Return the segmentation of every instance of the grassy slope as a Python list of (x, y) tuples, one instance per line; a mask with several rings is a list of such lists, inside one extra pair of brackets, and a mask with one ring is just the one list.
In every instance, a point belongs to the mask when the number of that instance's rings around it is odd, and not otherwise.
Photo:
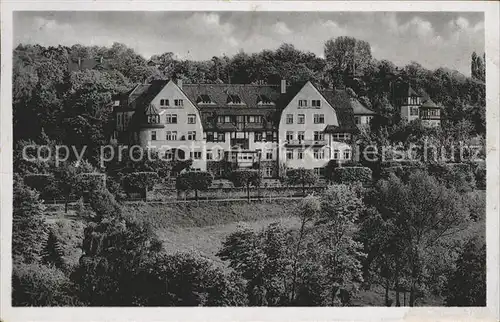
[(244, 224), (252, 229), (260, 229), (275, 221), (280, 221), (286, 226), (291, 227), (298, 224), (298, 220), (293, 215), (294, 209), (299, 201), (293, 200), (285, 201), (280, 200), (272, 202), (253, 203), (241, 202), (193, 203), (160, 205), (142, 204), (125, 206), (125, 214), (149, 222), (156, 230), (159, 237), (164, 243), (165, 249), (172, 252), (179, 251), (196, 252), (201, 256), (213, 260), (216, 265), (224, 265), (215, 255), (220, 248), (223, 240), (240, 225)]

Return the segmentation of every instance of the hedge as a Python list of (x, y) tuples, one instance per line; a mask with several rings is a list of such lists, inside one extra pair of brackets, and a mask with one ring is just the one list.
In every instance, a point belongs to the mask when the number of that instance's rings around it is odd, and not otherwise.
[(380, 176), (384, 179), (388, 179), (390, 176), (392, 174), (401, 179), (405, 181), (409, 179), (410, 175), (418, 171), (420, 171), (424, 170), (424, 168), (416, 166), (404, 166), (400, 165), (398, 166), (394, 166), (383, 168), (381, 170)]
[(52, 174), (28, 174), (24, 176), (24, 183), (31, 188), (36, 190), (40, 192), (43, 192), (48, 185), (52, 183), (55, 180)]
[(467, 191), (473, 190), (476, 186), (476, 182), (475, 177), (470, 164), (464, 163), (432, 163), (428, 165), (428, 170), (429, 174), (435, 177), (439, 181), (449, 187), (453, 187), (462, 192)]
[(341, 167), (334, 169), (334, 173), (333, 177), (335, 182), (340, 183), (355, 183), (353, 182), (370, 183), (372, 180), (372, 169), (365, 167)]
[(144, 191), (152, 188), (155, 184), (159, 182), (159, 177), (157, 172), (135, 172), (129, 174), (125, 176), (123, 180), (123, 184), (125, 191), (129, 192), (133, 192)]

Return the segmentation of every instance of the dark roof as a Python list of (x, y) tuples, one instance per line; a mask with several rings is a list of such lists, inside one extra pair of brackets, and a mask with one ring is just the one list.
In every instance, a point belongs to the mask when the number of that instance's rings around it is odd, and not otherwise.
[(399, 97), (404, 97), (415, 96), (419, 97), (420, 95), (408, 84), (410, 83), (402, 82), (398, 82), (400, 83), (396, 83), (394, 86), (395, 95)]
[[(265, 105), (257, 104), (262, 100), (262, 96), (266, 97), (272, 102), (277, 101), (280, 95), (279, 86), (273, 85), (233, 84), (185, 84), (182, 86), (182, 90), (191, 101), (197, 105), (201, 97), (208, 96), (213, 104), (209, 107), (222, 108), (253, 108), (272, 107), (272, 104)], [(199, 104), (198, 108), (203, 109), (206, 105)]]
[(328, 102), (335, 110), (338, 118), (339, 126), (331, 125), (327, 125), (325, 129), (325, 133), (346, 132), (356, 132), (357, 130), (354, 119), (353, 107), (350, 95), (344, 90), (324, 90), (326, 91), (319, 91)]
[(373, 115), (377, 114), (375, 112), (364, 105), (358, 100), (355, 98), (351, 98), (351, 105), (353, 109), (353, 114), (356, 115)]
[(430, 99), (425, 100), (422, 105), (421, 107), (424, 108), (440, 108), (440, 106), (439, 106), (435, 103), (429, 98)]

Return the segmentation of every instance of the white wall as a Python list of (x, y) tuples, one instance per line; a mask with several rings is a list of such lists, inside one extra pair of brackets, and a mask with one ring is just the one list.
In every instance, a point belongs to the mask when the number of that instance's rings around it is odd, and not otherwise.
[[(279, 139), (280, 153), (279, 158), (281, 162), (285, 163), (285, 167), (294, 168), (303, 167), (309, 169), (324, 167), (328, 163), (332, 156), (330, 150), (337, 149), (344, 149), (349, 147), (349, 145), (341, 142), (336, 142), (331, 140), (328, 134), (324, 134), (324, 139), (328, 143), (320, 149), (324, 149), (324, 159), (315, 159), (313, 156), (313, 147), (305, 151), (303, 159), (297, 159), (298, 151), (302, 149), (301, 147), (286, 147), (286, 131), (294, 131), (294, 140), (297, 140), (297, 135), (298, 131), (304, 131), (305, 135), (304, 140), (314, 140), (314, 131), (323, 131), (327, 125), (339, 125), (335, 107), (332, 107), (309, 81), (304, 86), (291, 101), (283, 111), (281, 115), (279, 126)], [(325, 120), (323, 124), (314, 124), (314, 114), (323, 114)], [(286, 119), (288, 113), (294, 115), (293, 124), (286, 124)], [(305, 114), (305, 124), (298, 124), (298, 114)], [(291, 160), (286, 158), (287, 149), (292, 149), (294, 154)], [(307, 100), (307, 108), (299, 108), (299, 100)], [(320, 100), (320, 108), (312, 107), (312, 100)]]

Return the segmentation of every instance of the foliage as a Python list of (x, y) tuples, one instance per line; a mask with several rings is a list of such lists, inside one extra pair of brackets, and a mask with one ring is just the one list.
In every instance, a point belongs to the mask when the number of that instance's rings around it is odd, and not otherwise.
[(484, 241), (476, 240), (472, 240), (466, 244), (460, 255), (456, 263), (456, 270), (450, 275), (449, 282), (447, 289), (448, 293), (446, 304), (450, 306), (486, 306), (486, 245)]
[(370, 183), (372, 180), (372, 172), (370, 168), (364, 167), (340, 167), (333, 170), (334, 181), (340, 183), (353, 183), (357, 182), (366, 183)]
[(13, 266), (12, 277), (12, 306), (72, 306), (80, 304), (74, 290), (76, 290), (64, 272), (54, 267), (33, 263), (29, 264), (23, 263), (18, 263)]
[(44, 214), (45, 208), (42, 202), (39, 198), (39, 194), (25, 185), (19, 176), (15, 176), (14, 180), (13, 195), (13, 210), (12, 255), (15, 261), (21, 261), (32, 262), (39, 259), (41, 248), (41, 241), (45, 239), (47, 235), (47, 227), (45, 221)]
[(286, 174), (285, 181), (288, 185), (301, 185), (303, 189), (303, 193), (305, 196), (305, 186), (308, 185), (310, 186), (316, 184), (319, 178), (315, 173), (313, 169), (297, 168), (299, 169), (293, 169), (287, 170)]
[(129, 192), (133, 192), (138, 191), (145, 192), (153, 188), (155, 184), (159, 183), (159, 178), (157, 172), (133, 172), (124, 176), (124, 181), (123, 185), (125, 189), (125, 191)]
[(226, 276), (221, 269), (213, 267), (209, 261), (187, 253), (180, 253), (169, 255), (161, 253), (144, 264), (134, 281), (137, 288), (137, 304), (151, 306), (235, 306), (244, 305), (246, 301), (243, 290), (244, 286), (237, 275)]
[(203, 191), (207, 190), (210, 186), (213, 180), (213, 175), (209, 172), (199, 172), (189, 171), (184, 173), (183, 173), (177, 177), (176, 182), (176, 189), (183, 191), (190, 190), (194, 190), (196, 195), (196, 199), (198, 199), (198, 191)]
[(385, 233), (387, 237), (386, 242), (378, 247), (386, 247), (397, 261), (393, 264), (397, 267), (393, 274), (396, 285), (401, 285), (404, 276), (408, 281), (408, 287), (410, 291), (410, 307), (415, 304), (418, 289), (425, 287), (424, 273), (427, 269), (429, 252), (433, 247), (443, 240), (454, 236), (467, 227), (469, 220), (469, 213), (464, 204), (462, 196), (455, 190), (442, 185), (432, 177), (420, 172), (410, 176), (408, 183), (404, 183), (393, 175), (388, 181), (382, 180), (377, 184), (373, 195), (367, 199), (368, 203), (376, 208), (382, 219), (379, 224), (386, 226)]
[(247, 190), (247, 197), (250, 201), (250, 186), (259, 187), (261, 184), (262, 178), (262, 174), (259, 170), (255, 169), (242, 169), (240, 170), (235, 170), (230, 173), (229, 180), (233, 183), (235, 187), (239, 187), (244, 186)]
[(469, 164), (461, 163), (452, 164), (438, 163), (430, 163), (428, 166), (428, 170), (429, 174), (433, 176), (441, 183), (451, 188), (452, 187), (456, 189), (461, 192), (466, 192), (474, 190), (476, 184), (474, 175)]
[(63, 258), (63, 251), (61, 246), (55, 234), (52, 230), (49, 230), (47, 238), (44, 242), (42, 248), (41, 256), (41, 260), (43, 264), (52, 265), (57, 268), (61, 269), (64, 265)]

